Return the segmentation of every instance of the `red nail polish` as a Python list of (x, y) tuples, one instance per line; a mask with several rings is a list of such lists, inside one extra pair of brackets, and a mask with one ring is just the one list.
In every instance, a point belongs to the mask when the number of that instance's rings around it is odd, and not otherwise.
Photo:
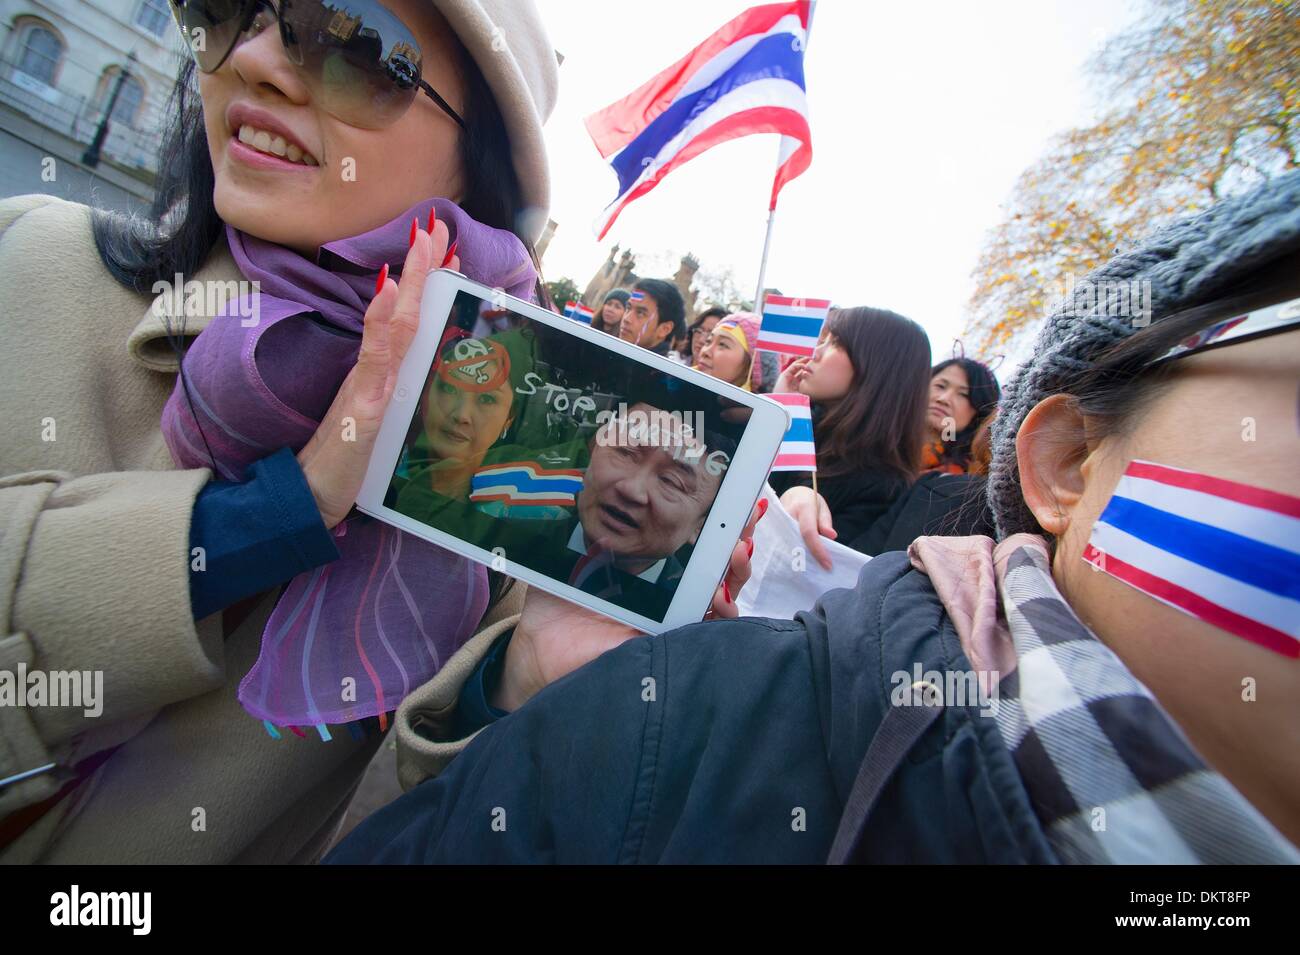
[(418, 227), (418, 217), (413, 217), (408, 242), (408, 248), (413, 247)]
[(380, 271), (376, 285), (375, 293), (377, 296), (382, 289), (388, 277), (389, 271), (389, 264), (385, 263)]
[(732, 597), (727, 583), (724, 579), (723, 584), (723, 592), (725, 601), (728, 605), (732, 603)]
[(768, 500), (765, 498), (759, 501), (757, 506), (759, 519), (761, 519), (765, 514), (768, 508), (769, 504)]
[(436, 208), (431, 208), (428, 219), (428, 224), (426, 230), (431, 236), (436, 220)]
[(751, 559), (754, 551), (754, 543), (752, 539), (745, 541), (747, 548), (747, 556)]
[(456, 252), (458, 240), (452, 242), (448, 249), (444, 259), (440, 267), (447, 267)]

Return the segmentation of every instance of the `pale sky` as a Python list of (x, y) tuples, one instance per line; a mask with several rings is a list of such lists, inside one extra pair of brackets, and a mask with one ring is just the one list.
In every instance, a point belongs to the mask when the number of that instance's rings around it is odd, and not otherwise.
[[(925, 3), (887, 3), (876, 0), (819, 0), (805, 60), (814, 156), (810, 170), (786, 186), (779, 201), (765, 284), (792, 295), (888, 308), (919, 321), (930, 336), (934, 359), (947, 358), (962, 327), (984, 233), (996, 225), (1018, 174), (1042, 154), (1053, 134), (1091, 121), (1098, 103), (1083, 71), (1086, 58), (1107, 38), (1134, 21), (1141, 8), (1130, 0), (937, 0)], [(537, 0), (554, 44), (563, 55), (558, 105), (546, 128), (553, 180), (552, 216), (560, 225), (543, 262), (548, 280), (570, 276), (582, 289), (615, 243), (638, 254), (638, 274), (671, 276), (682, 253), (693, 252), (706, 270), (730, 269), (747, 299), (757, 283), (778, 137), (758, 134), (723, 144), (671, 173), (655, 190), (630, 205), (599, 244), (591, 224), (617, 191), (616, 178), (583, 127), (582, 118), (629, 93), (749, 5), (745, 0), (656, 0), (652, 3)]]

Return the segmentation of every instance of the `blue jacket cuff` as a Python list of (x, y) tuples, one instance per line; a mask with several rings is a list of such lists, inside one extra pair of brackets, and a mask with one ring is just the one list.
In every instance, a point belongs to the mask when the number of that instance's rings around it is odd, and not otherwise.
[(496, 687), (514, 629), (512, 627), (496, 639), (487, 653), (462, 687), (453, 721), (453, 736), (461, 740), (509, 713), (492, 706), (489, 701)]
[(295, 455), (287, 447), (249, 466), (243, 482), (211, 481), (197, 496), (192, 516), (190, 575), (191, 604), (195, 619), (201, 619), (243, 599), (278, 586), (299, 574), (338, 558), (339, 552), (325, 526)]

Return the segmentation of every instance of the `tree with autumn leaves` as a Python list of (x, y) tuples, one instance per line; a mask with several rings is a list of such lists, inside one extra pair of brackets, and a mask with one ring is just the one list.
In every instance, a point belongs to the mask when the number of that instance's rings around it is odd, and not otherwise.
[(1108, 108), (1097, 125), (1069, 130), (1054, 141), (1046, 154), (1020, 176), (1002, 221), (988, 236), (977, 267), (967, 329), (967, 341), (984, 357), (1005, 350), (1037, 325), (1072, 273), (1076, 280), (1160, 226), (1300, 164), (1300, 0), (1149, 0), (1149, 12), (1137, 29), (1108, 41), (1089, 63)]

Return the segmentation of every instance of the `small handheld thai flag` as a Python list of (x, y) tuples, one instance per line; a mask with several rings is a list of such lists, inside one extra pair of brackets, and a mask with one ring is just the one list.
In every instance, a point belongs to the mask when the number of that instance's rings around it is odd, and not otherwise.
[(594, 310), (581, 304), (571, 300), (566, 303), (563, 313), (564, 316), (580, 321), (586, 324), (591, 324), (594, 316)]
[(583, 471), (573, 469), (545, 469), (533, 462), (509, 462), (482, 468), (472, 476), (470, 500), (475, 503), (497, 501), (516, 506), (522, 505), (571, 507), (575, 504), (576, 496), (583, 486)]
[(1113, 576), (1146, 594), (1231, 633), (1289, 657), (1300, 657), (1300, 498), (1191, 471), (1135, 460), (1130, 463), (1095, 526), (1083, 556), (1095, 569)]
[(810, 399), (805, 394), (773, 393), (765, 396), (783, 405), (791, 417), (791, 422), (782, 440), (772, 471), (816, 471), (816, 465)]
[(758, 349), (804, 357), (812, 355), (830, 308), (830, 300), (807, 299), (768, 295), (764, 301), (761, 324), (757, 342)]

